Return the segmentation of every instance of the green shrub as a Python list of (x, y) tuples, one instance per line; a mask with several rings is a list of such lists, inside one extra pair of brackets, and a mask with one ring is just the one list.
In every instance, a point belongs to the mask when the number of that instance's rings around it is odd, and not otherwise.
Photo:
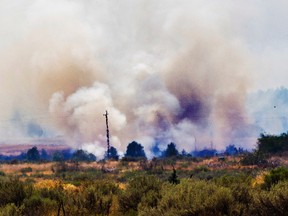
[(52, 212), (56, 212), (57, 210), (57, 202), (56, 200), (52, 200), (48, 198), (44, 198), (42, 197), (38, 194), (34, 194), (30, 197), (25, 199), (24, 202), (24, 207), (23, 211), (24, 215), (32, 215), (30, 216), (38, 215), (51, 215)]
[(53, 172), (56, 172), (56, 174), (59, 174), (67, 171), (68, 170), (68, 166), (64, 161), (60, 161), (58, 162), (53, 166), (51, 168)]
[(6, 204), (13, 203), (18, 207), (23, 203), (23, 201), (27, 195), (28, 190), (27, 192), (25, 189), (25, 183), (22, 182), (18, 179), (12, 178), (14, 179), (4, 180), (0, 181), (0, 198), (1, 196), (0, 202), (0, 206), (5, 206)]
[(257, 147), (260, 152), (271, 154), (280, 153), (288, 150), (287, 141), (288, 143), (288, 131), (287, 133), (283, 133), (279, 135), (260, 134), (260, 137), (258, 138)]
[(92, 211), (96, 215), (108, 215), (113, 202), (113, 197), (119, 193), (119, 190), (117, 185), (111, 181), (98, 180), (93, 182), (85, 182), (82, 186), (80, 190), (75, 197), (71, 196), (67, 197), (65, 208), (69, 216), (70, 215), (91, 215)]
[(288, 182), (281, 182), (275, 185), (272, 185), (270, 191), (261, 191), (255, 195), (253, 206), (254, 208), (252, 212), (249, 214), (257, 215), (270, 216), (287, 215), (288, 209)]
[(254, 151), (253, 153), (245, 153), (242, 159), (241, 159), (240, 163), (245, 166), (254, 165), (267, 165), (267, 162), (266, 157), (262, 152), (258, 151)]
[(231, 172), (222, 174), (222, 175), (216, 178), (214, 178), (214, 182), (221, 186), (233, 188), (233, 187), (238, 185), (241, 184), (245, 184), (249, 185), (252, 179), (251, 176), (240, 172), (234, 171)]
[(196, 167), (192, 172), (191, 171), (190, 178), (196, 178), (204, 180), (209, 180), (213, 178), (212, 173), (208, 167), (204, 166), (200, 166)]
[(179, 181), (178, 176), (175, 169), (173, 167), (173, 172), (171, 174), (168, 179), (169, 182), (173, 184), (179, 184), (180, 183), (180, 179)]
[(165, 215), (169, 216), (176, 215), (182, 216), (195, 215), (229, 215), (233, 208), (233, 198), (231, 192), (228, 188), (221, 187), (211, 182), (208, 185), (206, 181), (185, 180), (183, 179), (178, 185), (164, 184), (160, 194), (158, 202), (157, 207), (148, 207), (139, 209), (139, 215), (149, 215), (154, 216)]
[(17, 207), (14, 203), (10, 203), (6, 205), (5, 206), (0, 208), (0, 216), (18, 216), (23, 214), (23, 206), (19, 207)]
[(283, 167), (279, 167), (279, 168), (274, 169), (269, 173), (271, 174), (266, 175), (264, 179), (264, 183), (262, 187), (266, 189), (270, 189), (271, 186), (276, 184), (280, 181), (287, 180), (288, 178), (288, 169)]
[(138, 205), (141, 201), (143, 198), (142, 206), (144, 205), (146, 206), (151, 204), (152, 206), (150, 207), (157, 205), (157, 198), (161, 188), (162, 182), (157, 178), (153, 176), (139, 176), (130, 180), (126, 189), (119, 197), (119, 207), (121, 212), (124, 213), (130, 212), (131, 215), (136, 215), (133, 213), (137, 213)]

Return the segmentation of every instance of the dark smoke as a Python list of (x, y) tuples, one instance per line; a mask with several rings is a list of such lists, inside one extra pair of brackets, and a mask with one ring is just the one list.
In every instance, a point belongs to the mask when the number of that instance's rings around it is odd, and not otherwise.
[[(154, 154), (150, 150), (157, 143), (158, 149), (163, 150), (170, 141), (176, 143), (179, 148), (189, 152), (194, 149), (196, 144), (202, 148), (209, 146), (212, 140), (216, 149), (222, 149), (231, 142), (244, 143), (239, 138), (243, 128), (251, 123), (245, 109), (245, 101), (250, 82), (250, 69), (246, 51), (237, 37), (226, 30), (233, 26), (229, 21), (229, 13), (220, 15), (221, 9), (212, 1), (206, 2), (195, 0), (165, 1), (144, 0), (136, 1), (126, 0), (122, 1), (110, 0), (87, 1), (77, 0), (41, 1), (29, 0), (14, 7), (20, 13), (15, 17), (10, 15), (14, 11), (3, 12), (0, 17), (12, 23), (10, 27), (14, 37), (10, 37), (10, 33), (5, 30), (2, 39), (0, 55), (1, 80), (0, 105), (3, 109), (0, 114), (4, 127), (17, 109), (24, 115), (29, 136), (40, 136), (48, 131), (53, 131), (50, 136), (62, 136), (68, 144), (83, 148), (101, 157), (106, 149), (105, 121), (102, 114), (108, 109), (112, 145), (121, 152), (125, 151), (128, 143), (135, 140), (143, 144), (149, 158)], [(256, 137), (248, 133), (247, 137)]]

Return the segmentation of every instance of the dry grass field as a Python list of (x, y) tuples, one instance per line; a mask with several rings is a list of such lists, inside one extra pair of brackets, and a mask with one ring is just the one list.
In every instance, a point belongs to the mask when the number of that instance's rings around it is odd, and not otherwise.
[[(238, 157), (226, 157), (225, 161), (221, 161), (217, 156), (212, 158), (203, 160), (198, 162), (188, 161), (178, 161), (172, 164), (162, 163), (161, 165), (158, 161), (157, 167), (162, 169), (166, 171), (170, 171), (174, 168), (178, 170), (187, 170), (185, 171), (193, 170), (198, 167), (206, 167), (212, 170), (234, 170), (246, 168), (253, 168), (253, 166), (241, 166), (239, 160), (241, 159)], [(0, 171), (1, 171), (8, 175), (20, 175), (24, 173), (28, 176), (38, 173), (38, 174), (51, 175), (53, 174), (53, 167), (55, 167), (57, 163), (56, 162), (38, 163), (26, 163), (8, 164), (0, 164)], [(142, 162), (128, 162), (124, 163), (120, 161), (106, 161), (105, 163), (101, 162), (92, 162), (88, 163), (82, 162), (77, 164), (78, 170), (89, 170), (87, 169), (101, 170), (105, 169), (110, 170), (116, 170), (120, 172), (135, 171), (142, 170), (144, 166)], [(147, 167), (152, 166), (153, 162), (151, 161), (146, 161), (145, 164)], [(73, 166), (73, 163), (68, 163), (67, 162), (68, 166)], [(28, 167), (32, 171), (25, 171)]]
[(49, 153), (57, 150), (59, 151), (69, 149), (71, 148), (65, 144), (57, 144), (45, 143), (45, 142), (41, 144), (1, 144), (0, 147), (0, 154), (9, 156), (10, 155), (14, 155), (12, 156), (18, 155), (24, 152), (26, 152), (34, 146), (37, 146), (38, 150), (44, 149)]

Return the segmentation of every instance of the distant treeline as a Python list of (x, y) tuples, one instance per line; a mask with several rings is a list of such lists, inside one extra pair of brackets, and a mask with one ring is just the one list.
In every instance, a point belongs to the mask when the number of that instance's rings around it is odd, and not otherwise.
[[(81, 149), (76, 150), (74, 149), (70, 149), (60, 150), (48, 153), (44, 148), (40, 150), (35, 146), (25, 152), (18, 155), (11, 155), (9, 156), (0, 154), (0, 161), (5, 162), (11, 162), (13, 163), (19, 161), (39, 162), (42, 161), (66, 161), (70, 160), (75, 161), (85, 161), (90, 162), (98, 160), (95, 155)], [(233, 145), (227, 146), (225, 151), (221, 153), (214, 149), (205, 149), (189, 153), (184, 150), (183, 149), (180, 153), (175, 143), (170, 143), (164, 151), (160, 151), (158, 147), (154, 147), (153, 151), (158, 158), (168, 158), (172, 157), (176, 158), (199, 157), (201, 158), (225, 155), (236, 155), (243, 154), (245, 151), (241, 148), (237, 148)], [(127, 149), (122, 159), (128, 161), (135, 161), (145, 159), (147, 159), (146, 154), (143, 147), (139, 142), (133, 141), (127, 145)], [(107, 151), (105, 152), (104, 159), (119, 160), (119, 155), (117, 150), (115, 147), (111, 146), (109, 150), (109, 156)]]

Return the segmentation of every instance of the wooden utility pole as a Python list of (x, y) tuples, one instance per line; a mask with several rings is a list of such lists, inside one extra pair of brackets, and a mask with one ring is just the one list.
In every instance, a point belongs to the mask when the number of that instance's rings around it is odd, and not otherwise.
[(110, 148), (109, 133), (108, 118), (108, 113), (106, 109), (106, 113), (102, 115), (105, 116), (106, 120), (106, 130), (107, 144), (107, 159), (111, 158), (110, 157)]

